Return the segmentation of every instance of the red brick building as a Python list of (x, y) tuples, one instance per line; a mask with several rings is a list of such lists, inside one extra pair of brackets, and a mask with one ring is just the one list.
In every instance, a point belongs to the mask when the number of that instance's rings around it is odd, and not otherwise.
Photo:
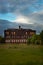
[(36, 31), (31, 29), (24, 29), (19, 26), (19, 29), (8, 29), (4, 31), (5, 42), (8, 43), (27, 43), (27, 39), (30, 37), (32, 37), (32, 35), (36, 34)]

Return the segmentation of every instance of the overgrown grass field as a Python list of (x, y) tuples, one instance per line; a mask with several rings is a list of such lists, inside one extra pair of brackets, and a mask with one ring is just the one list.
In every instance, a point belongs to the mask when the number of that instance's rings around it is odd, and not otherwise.
[(1, 45), (0, 43), (0, 65), (43, 65), (43, 46), (37, 45), (33, 45), (19, 44), (3, 44)]

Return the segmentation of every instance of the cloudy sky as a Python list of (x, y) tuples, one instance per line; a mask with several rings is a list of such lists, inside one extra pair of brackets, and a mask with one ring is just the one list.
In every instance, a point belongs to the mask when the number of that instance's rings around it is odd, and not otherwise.
[(36, 23), (41, 24), (43, 24), (43, 0), (0, 0), (0, 19), (8, 20), (8, 21), (20, 23), (32, 24)]

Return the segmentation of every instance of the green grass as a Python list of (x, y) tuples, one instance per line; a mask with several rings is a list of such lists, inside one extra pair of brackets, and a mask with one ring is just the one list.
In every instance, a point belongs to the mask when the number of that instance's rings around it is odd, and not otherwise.
[(0, 46), (0, 65), (43, 65), (43, 46), (37, 45), (28, 45), (28, 46), (25, 44), (3, 44), (1, 45)]

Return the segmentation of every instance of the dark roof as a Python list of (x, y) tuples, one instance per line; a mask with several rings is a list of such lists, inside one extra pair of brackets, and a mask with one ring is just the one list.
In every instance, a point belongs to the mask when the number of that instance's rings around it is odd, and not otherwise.
[(32, 31), (36, 32), (36, 30), (28, 29), (22, 29), (24, 28), (19, 29), (13, 28), (15, 29), (11, 28), (11, 29), (4, 30), (7, 31)]

